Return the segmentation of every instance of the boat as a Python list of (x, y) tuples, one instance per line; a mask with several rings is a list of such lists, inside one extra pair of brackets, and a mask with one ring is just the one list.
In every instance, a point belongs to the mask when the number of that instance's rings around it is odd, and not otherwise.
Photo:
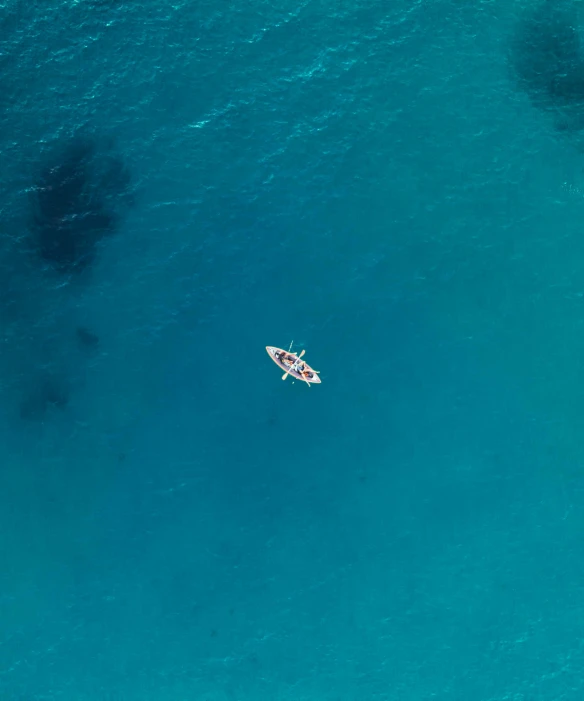
[(288, 351), (272, 346), (266, 346), (267, 353), (272, 359), (281, 369), (285, 371), (282, 380), (284, 380), (289, 376), (307, 383), (310, 387), (311, 383), (320, 384), (321, 380), (317, 372), (302, 359), (305, 353), (305, 349), (298, 354), (291, 352), (292, 343)]

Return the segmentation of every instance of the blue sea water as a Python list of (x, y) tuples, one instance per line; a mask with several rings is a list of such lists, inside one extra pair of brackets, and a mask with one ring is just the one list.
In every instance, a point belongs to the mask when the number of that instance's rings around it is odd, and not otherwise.
[[(535, 95), (561, 40), (570, 47), (575, 5), (563, 0), (556, 33), (531, 36), (534, 2), (252, 0), (248, 2), (131, 0), (5, 0), (0, 6), (0, 124), (2, 236), (0, 240), (0, 700), (5, 701), (529, 701), (583, 698), (584, 372), (584, 157), (577, 87), (556, 88), (546, 104)], [(93, 146), (90, 173), (105, 211), (120, 211), (113, 227), (96, 240), (95, 255), (83, 270), (62, 269), (39, 249), (38, 236), (55, 234), (50, 180), (79, 138)], [(263, 348), (292, 342), (321, 373), (320, 387), (284, 382)], [(128, 188), (117, 187), (108, 162), (129, 175)], [(82, 231), (73, 215), (66, 231)]]

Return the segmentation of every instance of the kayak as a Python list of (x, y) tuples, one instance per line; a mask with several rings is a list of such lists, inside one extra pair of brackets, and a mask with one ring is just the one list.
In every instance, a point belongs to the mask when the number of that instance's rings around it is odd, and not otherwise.
[(285, 373), (282, 379), (286, 379), (289, 375), (293, 378), (303, 381), (309, 384), (313, 383), (320, 384), (321, 380), (317, 372), (302, 359), (305, 351), (302, 351), (299, 355), (288, 350), (287, 351), (277, 347), (270, 346), (266, 346), (266, 350), (272, 359)]

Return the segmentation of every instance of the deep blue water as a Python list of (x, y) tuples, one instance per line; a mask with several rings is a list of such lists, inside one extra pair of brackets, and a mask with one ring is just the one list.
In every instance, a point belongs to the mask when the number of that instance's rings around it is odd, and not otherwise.
[[(0, 6), (0, 211), (2, 218), (0, 249), (0, 700), (5, 701), (532, 701), (581, 700), (584, 693), (584, 516), (584, 148), (579, 14), (571, 2), (548, 3), (279, 0), (176, 2), (6, 0)], [(263, 347), (287, 347), (291, 341), (321, 373), (321, 387), (284, 382)]]

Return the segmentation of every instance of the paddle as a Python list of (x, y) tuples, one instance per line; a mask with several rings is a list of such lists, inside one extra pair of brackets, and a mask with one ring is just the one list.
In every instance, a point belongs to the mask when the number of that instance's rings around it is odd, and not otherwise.
[[(283, 375), (282, 380), (285, 380), (290, 372), (292, 371), (295, 363), (286, 371), (287, 372)], [(305, 354), (305, 350), (303, 349), (299, 355), (298, 354), (297, 359), (299, 359)]]

